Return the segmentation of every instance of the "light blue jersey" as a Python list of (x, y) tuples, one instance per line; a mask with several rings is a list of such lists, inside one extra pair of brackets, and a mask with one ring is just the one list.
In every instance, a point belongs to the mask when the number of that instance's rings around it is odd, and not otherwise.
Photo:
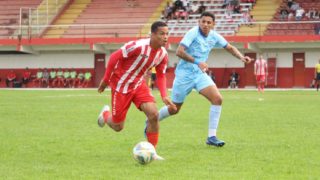
[[(203, 89), (211, 85), (215, 85), (211, 78), (207, 74), (203, 73), (201, 69), (195, 64), (186, 61), (181, 59), (175, 71), (176, 76), (173, 83), (173, 87), (172, 94), (171, 98), (173, 102), (178, 103), (182, 103), (190, 92), (195, 89), (199, 92)], [(196, 27), (187, 32), (180, 44), (181, 45), (187, 48), (186, 52), (197, 60), (202, 62), (206, 62), (210, 52), (213, 47), (221, 47), (225, 48), (228, 44), (228, 43), (222, 36), (211, 30), (207, 37), (202, 34), (199, 26)]]
[[(225, 48), (228, 44), (228, 42), (220, 35), (215, 32), (212, 29), (207, 37), (202, 34), (199, 26), (197, 26), (188, 31), (182, 40), (180, 44), (181, 45), (185, 46), (187, 48), (186, 52), (197, 60), (201, 61), (202, 62), (206, 62), (210, 52), (213, 47), (221, 47)], [(176, 76), (179, 77), (184, 77), (192, 79), (195, 79), (199, 74), (203, 74), (203, 73), (198, 66), (198, 65), (188, 62), (182, 59), (180, 59), (180, 61), (175, 71)]]

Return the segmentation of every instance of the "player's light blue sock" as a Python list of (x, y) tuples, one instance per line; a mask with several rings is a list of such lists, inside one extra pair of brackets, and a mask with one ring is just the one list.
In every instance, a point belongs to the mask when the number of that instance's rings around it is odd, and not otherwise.
[(209, 133), (208, 137), (216, 136), (216, 132), (218, 127), (219, 120), (221, 112), (221, 105), (211, 105), (209, 116)]
[(168, 108), (169, 107), (166, 106), (162, 107), (159, 111), (159, 121), (161, 121), (166, 118), (170, 116), (169, 111), (168, 113)]

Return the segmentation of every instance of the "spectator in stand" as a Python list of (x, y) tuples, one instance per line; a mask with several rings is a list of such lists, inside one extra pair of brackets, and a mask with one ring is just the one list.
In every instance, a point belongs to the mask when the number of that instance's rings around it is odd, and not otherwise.
[(286, 7), (283, 7), (280, 12), (280, 18), (283, 19), (284, 19), (288, 16), (289, 12)]
[(191, 11), (191, 7), (189, 3), (188, 3), (186, 7), (185, 8), (185, 12), (189, 13), (187, 14), (189, 15)]
[(229, 13), (225, 16), (226, 22), (231, 23), (233, 22), (233, 19), (230, 13)]
[(27, 70), (29, 69), (27, 68), (26, 67), (26, 72), (24, 72), (22, 80), (22, 84), (25, 84), (24, 87), (27, 87), (27, 84), (31, 75), (31, 72)]
[(188, 17), (188, 13), (182, 8), (180, 8), (179, 11), (179, 16), (178, 14), (179, 18), (180, 19), (185, 20), (185, 23), (187, 23)]
[(172, 4), (171, 9), (172, 11), (170, 12), (174, 13), (176, 11), (177, 7), (176, 8), (175, 4)]
[(208, 76), (211, 78), (214, 83), (215, 83), (215, 77), (211, 70), (209, 70)]
[(298, 3), (294, 1), (291, 7), (291, 12), (296, 13), (296, 10), (300, 9), (299, 8), (299, 4)]
[(191, 12), (189, 13), (194, 14), (198, 14), (199, 12), (199, 4), (198, 6), (197, 1), (193, 1), (193, 5), (191, 7)]
[(170, 12), (168, 11), (172, 8), (171, 7), (169, 2), (167, 2), (167, 6), (165, 6), (165, 8), (162, 12), (163, 18), (166, 18), (168, 13)]
[(229, 84), (228, 88), (230, 89), (231, 87), (231, 83), (234, 82), (237, 90), (238, 86), (238, 82), (240, 79), (240, 75), (239, 77), (238, 73), (235, 72), (235, 69), (233, 69), (231, 76), (230, 74), (230, 79), (228, 84)]
[(186, 8), (189, 3), (190, 5), (190, 1), (188, 0), (184, 0), (183, 3), (183, 7), (186, 11), (185, 7)]
[(232, 6), (237, 6), (238, 4), (238, 0), (232, 0), (231, 3)]
[(309, 13), (310, 18), (312, 18), (312, 19), (318, 16), (318, 12), (315, 8), (315, 7), (314, 5), (312, 9)]
[(294, 19), (293, 18), (293, 13), (291, 11), (288, 16), (288, 20)]
[(81, 85), (82, 80), (83, 82), (84, 74), (82, 69), (79, 74), (78, 73), (77, 77), (73, 82), (73, 89), (75, 87), (76, 83), (77, 82), (78, 82), (78, 86), (80, 89)]
[(174, 19), (173, 18), (172, 8), (171, 10), (170, 8), (169, 12), (166, 17), (166, 22), (167, 24), (168, 20)]
[(69, 84), (70, 82), (70, 71), (69, 73), (68, 69), (67, 67), (63, 75), (64, 76), (63, 80), (64, 88), (66, 88), (68, 82)]
[(179, 9), (175, 9), (177, 10), (173, 13), (173, 19), (176, 19), (179, 24), (180, 22), (180, 18), (179, 13), (180, 15)]
[(310, 11), (308, 9), (305, 14), (306, 19), (307, 18), (310, 18)]
[(6, 81), (7, 88), (9, 88), (9, 82), (12, 82), (12, 86), (13, 88), (13, 84), (16, 80), (16, 75), (13, 70), (12, 68), (11, 71), (8, 75)]
[(87, 71), (85, 74), (85, 78), (83, 82), (82, 87), (88, 87), (88, 84), (91, 80), (91, 76), (92, 76), (88, 68)]
[(42, 88), (45, 81), (47, 84), (47, 88), (49, 88), (49, 76), (50, 78), (49, 71), (48, 73), (46, 68), (44, 68), (44, 72), (42, 74), (42, 79), (41, 80)]
[(247, 12), (247, 10), (243, 15), (242, 19), (242, 23), (247, 24), (248, 23), (249, 15)]
[(319, 35), (320, 25), (319, 21), (318, 23), (317, 21), (315, 24), (314, 22), (314, 28), (316, 36), (317, 35)]
[(241, 11), (240, 13), (241, 8), (239, 4), (235, 6), (234, 7), (233, 12), (239, 14), (241, 14)]
[(291, 7), (293, 4), (293, 0), (286, 0), (287, 2), (287, 7), (291, 8)]
[(302, 18), (305, 11), (303, 11), (305, 10), (301, 8), (303, 7), (298, 7), (300, 8), (296, 10), (296, 14), (295, 19), (301, 19)]
[(225, 9), (228, 4), (229, 4), (229, 0), (224, 0), (223, 2), (222, 9)]
[[(53, 84), (54, 80), (55, 81), (57, 73), (56, 72), (53, 67), (50, 72), (50, 79), (52, 82), (52, 86)], [(54, 86), (51, 87), (54, 88)]]
[(179, 0), (178, 0), (174, 2), (176, 8), (178, 9), (179, 7), (183, 8), (183, 5), (181, 1)]
[(36, 77), (33, 81), (33, 85), (35, 89), (36, 88), (35, 83), (37, 81), (39, 81), (39, 89), (41, 85), (42, 76), (42, 72), (40, 67), (37, 73)]
[[(74, 83), (76, 80), (76, 76), (77, 74), (75, 70), (74, 69), (73, 67), (70, 73), (70, 77), (69, 82), (73, 81)], [(69, 83), (69, 87), (71, 88), (71, 83)], [(74, 86), (73, 87), (74, 89)]]
[[(249, 25), (252, 29), (254, 26), (253, 22), (255, 22), (255, 20), (252, 15), (251, 15), (249, 19)], [(251, 22), (251, 23), (250, 24), (250, 22)]]
[(199, 10), (199, 14), (203, 14), (201, 13), (205, 12), (206, 6), (205, 8), (204, 3), (202, 0), (200, 3)]
[(230, 1), (228, 5), (226, 8), (226, 13), (232, 13), (233, 11), (233, 7)]

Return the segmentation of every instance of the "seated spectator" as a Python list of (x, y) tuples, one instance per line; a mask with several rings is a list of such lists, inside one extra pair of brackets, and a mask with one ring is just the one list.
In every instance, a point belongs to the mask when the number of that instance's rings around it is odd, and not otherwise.
[(294, 1), (291, 7), (291, 12), (296, 13), (296, 10), (300, 9), (299, 8), (299, 4), (298, 3)]
[(228, 4), (229, 4), (229, 0), (224, 0), (223, 2), (222, 9), (225, 9)]
[(238, 0), (232, 0), (231, 3), (232, 6), (237, 6), (238, 4)]
[(288, 20), (292, 20), (293, 18), (293, 12), (290, 12), (288, 16)]
[(304, 14), (306, 18), (310, 18), (310, 11), (308, 9), (307, 12)]
[(67, 67), (63, 75), (64, 78), (63, 79), (64, 88), (66, 88), (68, 82), (69, 84), (70, 82), (70, 71), (69, 73), (68, 69)]
[(167, 6), (165, 6), (165, 8), (162, 12), (163, 18), (166, 18), (168, 13), (170, 12), (168, 11), (172, 8), (171, 7), (169, 2), (167, 2)]
[(230, 79), (228, 84), (229, 84), (228, 88), (230, 89), (231, 87), (231, 83), (235, 83), (236, 89), (238, 88), (238, 81), (240, 80), (240, 76), (235, 72), (235, 69), (233, 69), (233, 71), (231, 75), (230, 74)]
[(176, 8), (175, 4), (172, 4), (171, 9), (173, 14), (175, 12), (177, 8)]
[(91, 80), (91, 76), (92, 76), (88, 68), (87, 71), (85, 74), (84, 78), (85, 78), (83, 82), (82, 87), (88, 87), (88, 84)]
[(197, 1), (193, 1), (193, 6), (192, 4), (190, 13), (193, 14), (199, 14), (199, 4), (198, 6)]
[(183, 7), (185, 11), (186, 9), (184, 8), (186, 8), (189, 3), (190, 5), (190, 1), (188, 0), (184, 0), (183, 3)]
[(79, 74), (78, 73), (77, 77), (73, 82), (73, 89), (78, 81), (78, 85), (79, 89), (81, 86), (82, 80), (83, 82), (84, 74), (82, 69)]
[(189, 13), (184, 10), (185, 9), (180, 9), (179, 12), (179, 18), (186, 21), (184, 22), (187, 23)]
[(286, 7), (285, 8), (284, 6), (280, 12), (280, 18), (283, 19), (284, 19), (288, 16), (289, 12)]
[(208, 76), (213, 80), (211, 81), (215, 82), (215, 77), (211, 70), (209, 70)]
[(201, 0), (199, 10), (199, 14), (203, 14), (201, 13), (205, 12), (206, 7), (204, 6), (204, 2), (202, 1)]
[(175, 9), (177, 10), (173, 13), (173, 19), (176, 19), (179, 24), (180, 22), (180, 18), (179, 13), (180, 15), (179, 9)]
[[(250, 17), (248, 21), (249, 21), (249, 25), (252, 28), (254, 27), (254, 23), (252, 23), (252, 22), (255, 22), (255, 20), (252, 15)], [(250, 22), (251, 22), (251, 23)]]
[[(73, 67), (70, 73), (70, 77), (69, 82), (74, 81), (72, 82), (76, 81), (76, 76), (77, 74), (75, 70), (74, 69)], [(70, 89), (71, 88), (71, 84), (69, 84)], [(72, 86), (73, 88), (75, 87), (73, 86)]]
[(232, 23), (233, 21), (233, 19), (230, 13), (228, 13), (225, 17), (225, 18), (228, 23)]
[(303, 7), (298, 7), (300, 8), (296, 10), (296, 14), (295, 19), (301, 19), (302, 18), (305, 11), (301, 8)]
[(242, 23), (247, 24), (248, 23), (249, 15), (246, 11), (243, 15), (242, 19)]
[(229, 2), (228, 6), (226, 8), (226, 13), (232, 13), (233, 11), (233, 5), (232, 7), (231, 2)]
[(187, 14), (189, 15), (191, 11), (191, 7), (189, 3), (188, 3), (186, 7), (185, 8), (185, 12), (189, 13)]
[(239, 4), (235, 6), (234, 5), (233, 11), (234, 13), (241, 14), (240, 9), (241, 11), (241, 8)]
[(42, 76), (41, 83), (43, 88), (44, 81), (46, 84), (47, 82), (47, 88), (49, 88), (49, 79), (50, 75), (49, 77), (49, 71), (48, 73), (46, 68), (44, 68), (44, 73), (43, 71)]
[(56, 72), (53, 67), (50, 72), (50, 79), (52, 82), (52, 88), (54, 88), (54, 82), (56, 78), (57, 73)]
[(315, 8), (315, 7), (314, 5), (312, 9), (309, 13), (309, 18), (313, 18), (312, 19), (317, 17), (318, 16), (318, 12)]
[(166, 20), (166, 24), (168, 21), (169, 20), (173, 19), (173, 16), (172, 9), (170, 9), (166, 17), (165, 16)]
[(39, 89), (41, 85), (42, 76), (42, 72), (40, 67), (37, 73), (36, 77), (33, 81), (33, 85), (35, 89), (36, 88), (35, 83), (37, 80), (39, 83)]
[(13, 70), (12, 68), (11, 71), (8, 75), (6, 81), (7, 89), (9, 86), (9, 82), (12, 82), (12, 86), (13, 88), (13, 84), (16, 80), (16, 75)]
[(287, 7), (291, 8), (291, 7), (293, 4), (293, 0), (286, 0), (287, 2)]
[(25, 84), (24, 87), (27, 87), (27, 84), (31, 75), (31, 72), (28, 71), (28, 68), (26, 68), (26, 72), (24, 72), (22, 80), (22, 83)]
[(183, 5), (181, 1), (179, 0), (178, 0), (174, 2), (176, 8), (178, 9), (179, 7), (183, 8)]

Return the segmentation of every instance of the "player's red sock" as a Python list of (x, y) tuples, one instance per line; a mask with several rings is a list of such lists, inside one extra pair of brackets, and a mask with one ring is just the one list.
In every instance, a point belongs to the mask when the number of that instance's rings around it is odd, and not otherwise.
[(88, 83), (90, 82), (87, 82), (85, 86), (86, 87), (88, 87)]
[(82, 87), (86, 86), (85, 85), (85, 82), (83, 82)]
[(152, 144), (155, 148), (155, 150), (158, 142), (159, 132), (157, 133), (151, 133), (147, 131), (146, 132), (148, 142)]
[(41, 81), (39, 81), (39, 87), (41, 87)]
[(260, 83), (258, 83), (258, 89), (260, 93)]
[(33, 86), (35, 86), (35, 81), (33, 81)]
[(262, 87), (262, 90), (264, 90), (265, 83), (263, 82), (261, 83)]
[(79, 85), (77, 86), (81, 87), (81, 80), (77, 80), (79, 81)]
[(107, 121), (108, 117), (112, 114), (108, 111), (104, 111), (103, 114), (104, 120), (107, 124)]

